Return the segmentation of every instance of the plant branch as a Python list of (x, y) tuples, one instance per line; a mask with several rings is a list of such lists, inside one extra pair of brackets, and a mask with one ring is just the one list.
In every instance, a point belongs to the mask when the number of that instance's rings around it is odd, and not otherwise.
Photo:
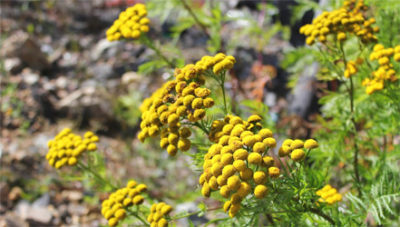
[[(348, 89), (350, 102), (350, 119), (353, 125), (354, 129), (355, 130), (351, 133), (353, 136), (354, 150), (353, 165), (355, 176), (357, 190), (360, 197), (362, 196), (361, 185), (360, 187), (361, 182), (359, 172), (358, 163), (358, 159), (359, 149), (356, 140), (357, 129), (357, 125), (355, 120), (354, 101), (354, 85), (352, 76), (351, 75), (349, 79), (350, 81), (350, 88)], [(343, 60), (344, 60), (344, 70), (346, 70), (347, 62), (347, 61), (343, 47), (341, 41), (339, 45)]]
[(136, 218), (141, 221), (144, 226), (150, 226), (144, 219), (137, 214), (137, 212), (134, 212), (128, 209), (128, 213)]
[(269, 214), (266, 214), (266, 216), (269, 222), (273, 225), (275, 225), (275, 223), (271, 214), (267, 213)]
[(154, 44), (148, 37), (147, 35), (142, 35), (140, 38), (141, 41), (148, 47), (155, 51), (158, 56), (173, 69), (177, 68), (177, 66), (164, 55)]
[(116, 190), (117, 188), (117, 187), (108, 181), (106, 180), (101, 176), (86, 165), (82, 163), (82, 162), (78, 160), (77, 166), (85, 171), (89, 172), (91, 174), (97, 179), (103, 183), (105, 185), (111, 186), (112, 190)]
[(314, 208), (310, 208), (307, 210), (323, 218), (327, 221), (332, 225), (335, 225), (335, 223), (333, 219), (327, 215), (323, 213), (321, 213), (323, 212), (319, 210)]
[(197, 127), (201, 130), (208, 135), (209, 133), (209, 131), (204, 127), (200, 124), (198, 123), (200, 122), (196, 122), (191, 125), (193, 125)]
[(224, 84), (225, 85), (226, 74), (226, 70), (224, 70), (217, 75), (212, 72), (213, 71), (209, 72), (206, 71), (205, 75), (209, 76), (215, 80), (218, 84), (221, 89), (223, 97), (224, 105), (224, 111), (225, 115), (231, 112), (229, 110), (228, 112), (226, 97), (225, 88)]
[(187, 0), (181, 0), (182, 3), (184, 7), (189, 13), (192, 17), (196, 23), (201, 29), (205, 34), (208, 37), (210, 37), (209, 33), (208, 33), (206, 25), (201, 22), (193, 11), (192, 9), (186, 1)]
[(224, 113), (227, 114), (228, 114), (228, 110), (227, 106), (226, 97), (224, 83), (225, 85), (225, 77), (226, 73), (225, 70), (224, 70), (221, 76), (221, 81), (219, 83), (222, 91), (224, 104)]
[[(202, 210), (200, 210), (190, 213), (188, 213), (184, 215), (180, 216), (177, 216), (171, 217), (171, 220), (175, 220), (184, 218), (189, 217), (193, 215), (194, 215), (198, 214), (202, 212)], [(214, 208), (210, 208), (205, 211), (211, 211), (220, 209), (223, 207), (216, 207)]]

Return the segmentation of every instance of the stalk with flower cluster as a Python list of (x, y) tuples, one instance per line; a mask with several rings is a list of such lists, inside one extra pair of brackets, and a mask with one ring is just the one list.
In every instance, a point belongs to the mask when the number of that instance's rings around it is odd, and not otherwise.
[[(265, 200), (269, 192), (275, 194), (279, 189), (278, 184), (293, 178), (298, 183), (299, 169), (294, 163), (291, 170), (282, 178), (280, 168), (276, 165), (273, 151), (277, 143), (270, 129), (261, 127), (262, 118), (257, 115), (252, 115), (245, 121), (241, 117), (228, 114), (229, 111), (224, 99), (224, 111), (226, 115), (223, 119), (212, 121), (211, 125), (205, 125), (201, 123), (203, 118), (207, 118), (206, 109), (214, 106), (214, 100), (208, 96), (213, 92), (204, 86), (205, 82), (208, 78), (213, 78), (224, 91), (223, 85), (225, 78), (225, 74), (235, 63), (234, 57), (220, 53), (212, 57), (207, 55), (194, 64), (187, 65), (175, 71), (175, 78), (166, 82), (162, 87), (153, 93), (150, 98), (145, 99), (141, 107), (142, 115), (141, 130), (137, 137), (142, 141), (149, 137), (156, 137), (160, 135), (160, 147), (167, 150), (168, 154), (175, 156), (178, 150), (185, 151), (190, 149), (191, 129), (185, 125), (197, 126), (213, 144), (203, 156), (203, 172), (200, 176), (199, 183), (202, 187), (201, 192), (205, 197), (210, 197), (213, 191), (218, 191), (221, 196), (228, 199), (223, 206), (223, 210), (227, 212), (232, 219), (239, 213), (242, 201), (246, 204), (254, 199)], [(283, 158), (287, 156), (294, 162), (298, 162), (300, 167), (305, 164), (304, 160), (311, 150), (318, 147), (318, 143), (312, 139), (305, 142), (297, 139), (293, 140), (287, 139), (279, 150), (279, 156)], [(311, 212), (323, 218), (332, 223), (333, 221), (316, 208), (309, 207), (302, 212)], [(271, 221), (273, 215), (267, 214)], [(292, 187), (287, 184), (283, 187)]]
[(175, 68), (176, 66), (173, 62), (169, 60), (147, 35), (150, 29), (149, 27), (150, 21), (147, 17), (147, 10), (144, 4), (139, 3), (127, 8), (125, 11), (121, 12), (118, 19), (114, 21), (113, 25), (107, 30), (106, 34), (109, 41), (116, 41), (124, 39), (128, 39), (139, 40), (143, 44), (150, 48), (171, 68)]
[[(349, 118), (353, 128), (351, 132), (353, 140), (354, 153), (353, 158), (353, 164), (356, 183), (356, 187), (360, 197), (362, 194), (361, 185), (361, 181), (358, 164), (359, 147), (356, 140), (357, 132), (357, 123), (355, 117), (354, 93), (355, 89), (354, 84), (353, 77), (358, 71), (358, 67), (363, 63), (363, 59), (351, 60), (347, 59), (343, 46), (346, 40), (353, 36), (360, 40), (361, 45), (366, 45), (378, 41), (375, 33), (379, 32), (379, 27), (371, 26), (376, 22), (374, 17), (368, 18), (364, 15), (368, 9), (362, 0), (350, 0), (345, 2), (340, 9), (329, 12), (324, 12), (313, 20), (312, 24), (308, 24), (300, 28), (300, 32), (307, 37), (306, 44), (311, 45), (318, 41), (332, 51), (339, 50), (340, 59), (343, 64), (343, 70), (338, 69), (336, 65), (332, 68), (337, 69), (338, 78), (343, 80), (346, 84), (348, 80), (349, 85), (346, 85), (350, 104), (350, 114)], [(367, 93), (371, 93), (372, 91), (381, 87), (380, 82), (375, 81), (371, 88), (367, 88)], [(337, 48), (332, 50), (332, 45)], [(369, 82), (365, 82), (364, 86)]]

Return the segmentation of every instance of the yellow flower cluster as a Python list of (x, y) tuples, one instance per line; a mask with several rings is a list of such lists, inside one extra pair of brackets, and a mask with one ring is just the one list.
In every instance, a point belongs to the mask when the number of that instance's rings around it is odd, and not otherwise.
[(325, 43), (327, 40), (327, 36), (331, 34), (335, 36), (336, 40), (342, 41), (346, 40), (348, 34), (353, 34), (359, 37), (365, 43), (377, 40), (377, 37), (373, 34), (379, 31), (379, 27), (372, 27), (370, 26), (376, 22), (374, 18), (368, 19), (364, 17), (364, 12), (368, 9), (363, 0), (349, 0), (344, 2), (344, 5), (340, 9), (329, 12), (324, 12), (313, 20), (312, 24), (303, 25), (300, 29), (300, 33), (306, 35), (306, 44), (311, 45), (318, 39), (321, 43)]
[(305, 157), (306, 153), (305, 155), (304, 149), (313, 149), (318, 147), (318, 143), (314, 140), (313, 139), (309, 139), (304, 142), (302, 140), (296, 139), (294, 140), (290, 139), (286, 139), (282, 144), (282, 145), (279, 150), (278, 153), (280, 157), (290, 156), (290, 157), (293, 161), (298, 162), (302, 161)]
[[(252, 115), (245, 121), (237, 116), (227, 115), (224, 120), (213, 121), (210, 139), (215, 142), (209, 149), (204, 158), (203, 172), (199, 178), (199, 182), (202, 186), (202, 194), (208, 198), (212, 191), (218, 190), (223, 197), (230, 198), (224, 205), (224, 210), (229, 213), (229, 217), (234, 217), (240, 209), (241, 202), (246, 196), (252, 192), (256, 198), (261, 199), (265, 197), (268, 190), (265, 184), (267, 180), (268, 175), (273, 178), (279, 177), (280, 173), (279, 169), (274, 166), (274, 159), (266, 154), (269, 149), (276, 147), (276, 141), (272, 136), (272, 131), (266, 128), (262, 128), (260, 123), (261, 119), (258, 115)], [(253, 172), (252, 166), (256, 167), (257, 171)]]
[(214, 100), (208, 96), (212, 93), (208, 88), (202, 87), (205, 82), (205, 76), (209, 73), (214, 73), (211, 70), (218, 73), (232, 68), (235, 61), (234, 57), (219, 53), (213, 57), (209, 56), (205, 56), (195, 64), (189, 64), (180, 69), (176, 69), (174, 74), (175, 78), (167, 82), (149, 98), (145, 99), (140, 108), (142, 114), (141, 131), (137, 136), (142, 142), (148, 137), (154, 137), (161, 133), (161, 137), (160, 146), (168, 151), (169, 154), (173, 156), (177, 153), (178, 149), (182, 151), (186, 151), (190, 149), (191, 144), (188, 138), (191, 134), (190, 129), (182, 126), (191, 122), (196, 122), (204, 118), (206, 113), (206, 109), (214, 106)]
[(59, 168), (66, 165), (70, 165), (71, 166), (76, 164), (81, 154), (86, 151), (93, 151), (97, 150), (97, 145), (94, 143), (99, 141), (99, 139), (94, 133), (89, 131), (84, 134), (84, 138), (71, 132), (71, 129), (66, 128), (56, 135), (54, 139), (48, 142), (48, 147), (49, 149), (46, 158), (50, 165), (58, 169)]
[(362, 58), (358, 58), (356, 61), (350, 60), (347, 63), (346, 68), (344, 72), (344, 76), (347, 78), (351, 78), (350, 77), (358, 72), (357, 65), (361, 65), (363, 63), (363, 59)]
[(144, 201), (144, 197), (140, 194), (148, 189), (145, 184), (137, 184), (137, 181), (132, 180), (127, 183), (126, 187), (119, 189), (111, 194), (108, 199), (104, 200), (102, 204), (102, 208), (101, 212), (104, 217), (108, 220), (108, 224), (112, 227), (117, 225), (119, 221), (125, 218), (127, 210), (127, 208), (133, 205), (141, 205)]
[(213, 57), (211, 56), (205, 56), (199, 61), (194, 65), (195, 70), (200, 73), (212, 68), (213, 73), (215, 74), (219, 74), (225, 70), (228, 70), (232, 68), (236, 61), (234, 57), (232, 56), (227, 56), (223, 53), (219, 53)]
[(400, 61), (400, 44), (394, 48), (386, 48), (381, 44), (376, 44), (373, 49), (373, 51), (369, 56), (371, 61), (377, 60), (379, 64), (379, 68), (376, 71), (372, 72), (373, 78), (367, 78), (363, 80), (362, 85), (366, 87), (366, 93), (371, 94), (375, 92), (383, 89), (385, 81), (395, 82), (398, 78), (392, 64), (391, 65), (390, 59), (393, 57), (394, 60), (398, 62)]
[(139, 38), (142, 33), (147, 33), (149, 30), (149, 26), (150, 20), (146, 17), (147, 13), (146, 6), (143, 4), (139, 3), (126, 9), (125, 11), (121, 12), (118, 19), (114, 21), (113, 25), (106, 31), (107, 40), (112, 41), (119, 40), (123, 38), (128, 39), (135, 39)]
[(168, 226), (168, 222), (164, 217), (168, 215), (173, 209), (171, 206), (163, 202), (158, 203), (154, 204), (151, 207), (149, 216), (147, 217), (147, 221), (149, 222), (151, 227), (164, 227)]
[(321, 189), (316, 192), (317, 195), (321, 197), (318, 201), (320, 202), (327, 203), (330, 205), (331, 205), (342, 200), (342, 196), (341, 194), (337, 192), (337, 190), (330, 185), (328, 184)]

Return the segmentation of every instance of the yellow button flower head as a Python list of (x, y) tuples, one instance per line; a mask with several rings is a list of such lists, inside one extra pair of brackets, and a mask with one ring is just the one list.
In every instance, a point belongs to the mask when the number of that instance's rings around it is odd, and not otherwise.
[(240, 209), (241, 206), (239, 202), (238, 204), (230, 204), (230, 207), (228, 212), (230, 217), (232, 218), (236, 216), (236, 215)]
[(260, 199), (265, 197), (267, 193), (268, 190), (266, 186), (264, 185), (257, 185), (254, 190), (255, 197)]
[(162, 202), (151, 205), (150, 214), (148, 215), (147, 220), (150, 224), (150, 226), (167, 227), (168, 225), (168, 221), (164, 218), (167, 216), (171, 213), (173, 209), (172, 206), (169, 205), (163, 202)]
[(318, 143), (314, 140), (313, 139), (309, 139), (304, 142), (302, 140), (296, 139), (295, 140), (289, 139), (285, 139), (278, 151), (278, 153), (280, 157), (284, 157), (289, 156), (292, 160), (297, 162), (302, 160), (304, 159), (306, 154), (304, 149), (311, 149), (316, 148), (318, 147)]
[(317, 141), (316, 141), (313, 139), (309, 139), (307, 140), (306, 140), (304, 144), (304, 148), (309, 149), (313, 149), (318, 147), (318, 145)]
[[(205, 117), (207, 108), (211, 108), (214, 104), (214, 100), (210, 96), (212, 91), (204, 86), (204, 73), (211, 73), (214, 65), (223, 61), (229, 61), (233, 64), (223, 64), (221, 67), (225, 70), (232, 68), (234, 61), (233, 57), (221, 53), (212, 57), (207, 55), (194, 64), (189, 64), (175, 71), (173, 79), (166, 82), (148, 98), (144, 100), (140, 108), (142, 115), (141, 130), (138, 135), (138, 139), (143, 142), (146, 138), (160, 135), (161, 139), (160, 143), (160, 147), (164, 148), (172, 156), (176, 155), (178, 150), (185, 151), (189, 150), (191, 146), (191, 141), (187, 138), (192, 134), (189, 128), (183, 127), (182, 123), (195, 122), (200, 121)], [(212, 131), (210, 137), (214, 136)]]
[(249, 163), (258, 165), (261, 164), (262, 160), (262, 156), (258, 153), (251, 153), (248, 157), (248, 159), (247, 159)]
[[(213, 121), (209, 138), (215, 143), (210, 146), (204, 157), (203, 172), (199, 178), (199, 182), (202, 187), (202, 193), (205, 197), (209, 197), (213, 191), (219, 191), (219, 194), (229, 200), (224, 203), (224, 211), (228, 213), (230, 217), (235, 217), (239, 211), (241, 202), (245, 197), (254, 192), (253, 196), (260, 199), (266, 196), (267, 190), (264, 184), (267, 180), (268, 176), (275, 177), (279, 176), (279, 169), (274, 166), (274, 159), (267, 155), (269, 149), (275, 147), (276, 141), (272, 136), (273, 134), (271, 130), (257, 125), (261, 121), (261, 117), (254, 115), (250, 116), (246, 121), (237, 116), (228, 115), (223, 119)], [(219, 58), (224, 57), (220, 54)], [(255, 169), (256, 165), (258, 169)]]
[(366, 93), (371, 94), (377, 91), (383, 90), (385, 86), (385, 82), (394, 82), (398, 80), (398, 78), (391, 62), (391, 58), (395, 61), (400, 61), (400, 46), (396, 46), (395, 48), (386, 48), (381, 44), (376, 44), (374, 47), (372, 52), (369, 57), (371, 61), (378, 61), (379, 66), (376, 70), (372, 72), (372, 78), (365, 78), (361, 84), (366, 87)]
[(275, 178), (279, 177), (280, 173), (280, 172), (279, 168), (275, 167), (269, 167), (268, 169), (268, 173), (270, 177)]
[(350, 61), (347, 62), (346, 68), (344, 72), (344, 77), (348, 78), (357, 73), (358, 72), (357, 65), (359, 65), (363, 63), (363, 60), (360, 58), (355, 61), (350, 60)]
[(328, 184), (321, 189), (317, 191), (316, 190), (316, 195), (320, 196), (319, 202), (327, 203), (327, 204), (331, 205), (335, 203), (339, 202), (342, 200), (342, 196), (341, 194), (337, 192), (337, 190), (330, 185)]
[(198, 66), (202, 68), (206, 66), (210, 66), (213, 65), (213, 72), (214, 74), (218, 74), (223, 71), (231, 69), (236, 62), (235, 58), (231, 56), (226, 56), (226, 55), (222, 53), (218, 53), (213, 59), (207, 58), (209, 57), (203, 58), (202, 57), (201, 64)]
[(293, 150), (294, 149), (298, 149), (303, 148), (304, 144), (305, 143), (301, 140), (297, 139), (295, 140), (290, 144), (290, 148)]
[(263, 158), (263, 162), (264, 166), (269, 167), (273, 166), (274, 165), (274, 161), (273, 157), (269, 156), (264, 156)]
[(257, 184), (262, 184), (266, 181), (267, 177), (264, 171), (256, 171), (254, 174), (254, 182)]
[(139, 3), (126, 9), (125, 11), (121, 12), (118, 19), (114, 21), (113, 25), (106, 31), (107, 39), (110, 41), (114, 41), (119, 40), (123, 38), (128, 39), (135, 39), (139, 38), (141, 34), (146, 33), (149, 31), (148, 25), (151, 21), (146, 17), (147, 13), (146, 6), (143, 4)]
[(303, 149), (296, 149), (292, 151), (291, 155), (291, 159), (294, 161), (298, 162), (304, 159), (305, 155), (305, 153)]
[(263, 143), (267, 146), (271, 148), (275, 148), (276, 146), (276, 140), (274, 138), (270, 137), (266, 138), (263, 140)]
[(306, 42), (308, 45), (312, 45), (317, 41), (323, 44), (329, 40), (328, 37), (332, 35), (333, 41), (337, 40), (341, 42), (345, 41), (348, 37), (348, 35), (354, 35), (359, 37), (363, 43), (375, 42), (378, 38), (374, 35), (379, 31), (379, 27), (371, 27), (376, 22), (374, 18), (365, 18), (366, 13), (365, 13), (368, 8), (365, 4), (363, 0), (349, 0), (344, 2), (343, 6), (339, 9), (328, 12), (324, 12), (314, 19), (311, 24), (304, 25), (300, 29), (300, 33), (306, 35)]
[(108, 221), (109, 226), (114, 226), (118, 225), (119, 221), (123, 220), (126, 215), (128, 207), (135, 205), (139, 205), (144, 202), (144, 198), (141, 194), (147, 190), (147, 186), (144, 184), (137, 184), (137, 181), (132, 180), (127, 183), (126, 187), (121, 188), (114, 192), (110, 194), (108, 198), (102, 202), (102, 206), (101, 213)]
[(84, 138), (71, 132), (71, 129), (66, 128), (56, 135), (54, 139), (48, 142), (48, 147), (49, 149), (46, 158), (51, 166), (55, 167), (57, 169), (67, 165), (71, 166), (75, 165), (78, 161), (79, 157), (86, 151), (93, 151), (97, 150), (97, 145), (94, 143), (99, 141), (99, 138), (94, 133), (89, 131), (84, 134)]

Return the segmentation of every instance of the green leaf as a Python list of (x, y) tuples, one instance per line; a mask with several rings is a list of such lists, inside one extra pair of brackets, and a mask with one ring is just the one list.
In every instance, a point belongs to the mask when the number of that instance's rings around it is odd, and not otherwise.
[(138, 73), (141, 74), (147, 75), (157, 70), (158, 69), (162, 68), (168, 65), (164, 62), (165, 61), (155, 59), (157, 60), (152, 60), (147, 62), (140, 65), (138, 69)]

